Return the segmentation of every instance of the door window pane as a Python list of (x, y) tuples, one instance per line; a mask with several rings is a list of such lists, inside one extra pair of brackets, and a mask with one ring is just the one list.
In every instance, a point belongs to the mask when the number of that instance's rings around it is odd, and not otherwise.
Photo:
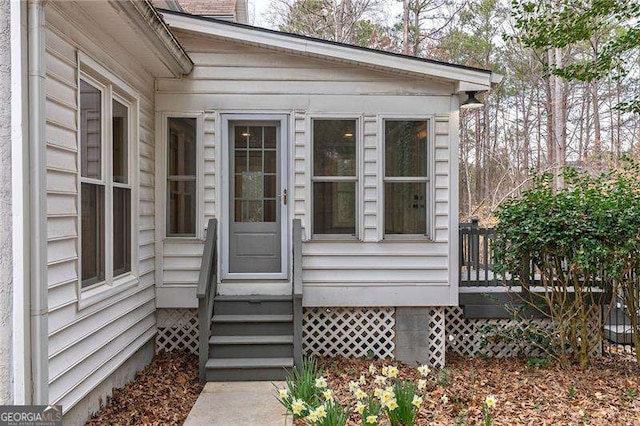
[(313, 120), (313, 158), (314, 176), (355, 176), (356, 172), (356, 120)]
[(114, 188), (113, 200), (113, 276), (115, 277), (131, 271), (131, 191), (127, 188)]
[(426, 182), (409, 183), (385, 182), (385, 234), (426, 234)]
[(81, 183), (81, 236), (82, 262), (81, 285), (83, 288), (100, 282), (105, 280), (105, 262), (104, 249), (105, 245), (104, 194), (104, 186), (86, 183)]
[(168, 198), (169, 202), (168, 209), (168, 221), (167, 226), (169, 235), (176, 236), (191, 236), (195, 235), (196, 223), (196, 180), (189, 180), (187, 181), (169, 181), (168, 188)]
[(81, 176), (89, 178), (98, 179), (102, 179), (102, 92), (97, 88), (81, 79), (80, 81), (80, 109), (81, 151)]
[(314, 221), (313, 226), (314, 233), (319, 234), (342, 234), (355, 235), (355, 214), (356, 210), (355, 201), (355, 194), (356, 186), (355, 182), (313, 182), (314, 201), (313, 216)]
[(128, 184), (128, 137), (129, 133), (128, 124), (128, 108), (116, 100), (113, 100), (112, 113), (113, 161), (113, 182)]
[(197, 142), (196, 133), (196, 118), (191, 118), (181, 117), (175, 118), (168, 118), (169, 129), (168, 142), (169, 140), (168, 159), (168, 174), (172, 176), (196, 176), (196, 146)]
[(390, 177), (406, 176), (411, 177), (427, 177), (427, 133), (426, 121), (385, 121), (385, 176)]

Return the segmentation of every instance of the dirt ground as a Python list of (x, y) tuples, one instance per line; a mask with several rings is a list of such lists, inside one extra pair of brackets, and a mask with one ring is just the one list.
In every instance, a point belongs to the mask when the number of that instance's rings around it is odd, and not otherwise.
[(198, 360), (197, 356), (183, 352), (161, 353), (155, 356), (150, 365), (138, 374), (134, 380), (121, 389), (115, 389), (107, 404), (88, 421), (87, 425), (95, 426), (114, 425), (182, 425), (202, 389), (198, 379)]

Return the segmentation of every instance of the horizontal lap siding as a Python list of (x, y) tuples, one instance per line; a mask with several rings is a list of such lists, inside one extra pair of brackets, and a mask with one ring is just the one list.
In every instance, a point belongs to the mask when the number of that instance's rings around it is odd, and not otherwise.
[[(367, 300), (381, 305), (415, 303), (426, 304), (430, 292), (437, 292), (434, 302), (441, 303), (449, 292), (449, 205), (450, 143), (449, 128), (452, 84), (389, 73), (225, 42), (186, 32), (176, 32), (195, 63), (194, 72), (186, 79), (159, 79), (156, 88), (156, 105), (159, 110), (174, 111), (288, 111), (291, 116), (289, 173), (291, 198), (290, 217), (301, 219), (305, 241), (310, 238), (312, 214), (310, 119), (316, 115), (345, 114), (361, 117), (363, 134), (360, 158), (358, 232), (361, 242), (305, 242), (303, 246), (303, 278), (305, 285), (305, 304), (332, 303), (324, 293), (359, 288), (372, 294)], [(382, 135), (378, 134), (384, 115), (403, 116), (428, 115), (434, 117), (432, 143), (431, 223), (431, 241), (393, 242), (383, 241), (381, 170), (380, 166)], [(165, 285), (182, 285), (184, 281), (195, 280), (201, 245), (165, 244)], [(205, 147), (205, 198), (217, 193), (215, 174), (221, 160), (207, 157), (216, 149)], [(344, 305), (359, 305), (357, 291), (348, 290), (340, 302)]]
[[(47, 14), (48, 22), (46, 34), (46, 117), (47, 221), (48, 320), (49, 398), (51, 403), (62, 404), (66, 412), (113, 372), (155, 334), (155, 304), (154, 281), (155, 266), (154, 175), (155, 153), (154, 128), (153, 79), (134, 65), (126, 68), (128, 73), (137, 73), (137, 82), (127, 82), (139, 91), (139, 181), (138, 228), (139, 258), (138, 269), (140, 283), (82, 310), (78, 309), (78, 268), (79, 225), (77, 199), (78, 195), (77, 96), (77, 74), (76, 51), (79, 48), (92, 57), (87, 46), (74, 46), (58, 27), (62, 19), (52, 10)], [(118, 76), (119, 65), (108, 61), (102, 63)], [(129, 57), (123, 64), (132, 63)]]

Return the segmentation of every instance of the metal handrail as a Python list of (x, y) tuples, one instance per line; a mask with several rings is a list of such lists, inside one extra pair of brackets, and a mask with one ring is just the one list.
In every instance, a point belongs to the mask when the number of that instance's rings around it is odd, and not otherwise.
[(197, 290), (199, 330), (199, 375), (201, 383), (206, 382), (205, 369), (206, 363), (208, 359), (208, 349), (210, 334), (210, 326), (213, 313), (214, 298), (217, 290), (217, 280), (218, 276), (217, 272), (217, 219), (210, 219), (208, 223), (207, 232), (200, 271)]

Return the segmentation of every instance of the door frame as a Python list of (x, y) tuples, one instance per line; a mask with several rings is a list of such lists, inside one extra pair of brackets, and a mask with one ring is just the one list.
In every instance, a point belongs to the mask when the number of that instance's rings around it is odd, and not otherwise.
[[(221, 230), (220, 234), (221, 280), (248, 280), (267, 279), (280, 280), (289, 278), (289, 225), (289, 208), (292, 197), (289, 190), (288, 146), (289, 142), (289, 114), (222, 113), (220, 117), (221, 125), (220, 132), (221, 136), (220, 141), (221, 152), (217, 159), (220, 165), (220, 179), (222, 186), (220, 205)], [(232, 121), (265, 121), (278, 122), (280, 127), (280, 151), (279, 162), (280, 184), (280, 198), (281, 273), (229, 273), (230, 217), (230, 153), (229, 126)], [(281, 196), (287, 189), (287, 204), (283, 204)]]

